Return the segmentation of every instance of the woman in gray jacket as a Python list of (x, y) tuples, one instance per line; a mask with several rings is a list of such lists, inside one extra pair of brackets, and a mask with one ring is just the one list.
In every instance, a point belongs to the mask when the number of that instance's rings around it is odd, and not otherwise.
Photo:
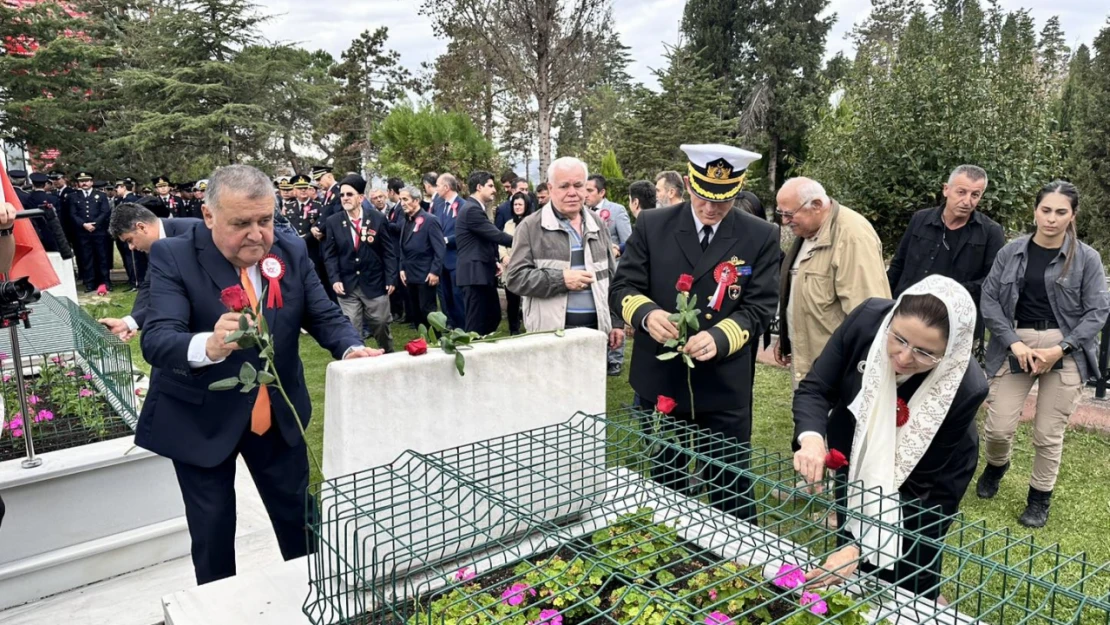
[(1075, 223), (1080, 199), (1075, 185), (1056, 180), (1039, 191), (1034, 212), (1036, 233), (1019, 238), (1002, 247), (982, 288), (981, 312), (991, 335), (987, 353), (987, 373), (992, 376), (984, 434), (987, 465), (976, 486), (980, 498), (993, 498), (1010, 463), (1012, 441), (1022, 409), (1035, 380), (1038, 384), (1037, 408), (1033, 428), (1034, 461), (1025, 510), (1018, 521), (1029, 528), (1045, 526), (1061, 459), (1065, 426), (1081, 399), (1084, 382), (1099, 375), (1096, 338), (1107, 320), (1108, 302), (1105, 272), (1098, 252), (1077, 239)]

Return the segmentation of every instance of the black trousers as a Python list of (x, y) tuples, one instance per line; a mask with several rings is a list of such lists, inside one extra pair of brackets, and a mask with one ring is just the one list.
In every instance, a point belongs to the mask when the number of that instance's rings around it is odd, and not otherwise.
[[(702, 432), (693, 436), (692, 446), (687, 428), (668, 428), (660, 420), (659, 429), (651, 416), (642, 421), (641, 428), (659, 443), (647, 451), (653, 481), (691, 497), (699, 496), (707, 489), (710, 503), (714, 508), (750, 522), (756, 522), (756, 512), (750, 479), (742, 472), (750, 468), (750, 449), (751, 427), (750, 411), (739, 409), (711, 411), (697, 410), (695, 420), (691, 420), (689, 413), (672, 412), (672, 418), (683, 426), (695, 425)], [(722, 466), (699, 462), (695, 468), (690, 451), (728, 465)], [(690, 480), (691, 468), (700, 474), (703, 492), (697, 492)], [(654, 411), (654, 405), (649, 398), (636, 397), (639, 407), (646, 411)], [(708, 434), (718, 434), (730, 440), (715, 440)]]
[(490, 334), (496, 330), (501, 320), (501, 308), (496, 286), (490, 285), (462, 286), (465, 309), (464, 329), (468, 332), (476, 332), (481, 335)]
[(115, 246), (119, 253), (126, 273), (129, 285), (135, 288), (138, 288), (140, 281), (137, 274), (136, 268), (137, 254), (132, 251), (126, 243), (117, 239), (115, 243)]
[(522, 318), (522, 297), (506, 289), (506, 314), (508, 321), (510, 335), (514, 335), (521, 332)]
[(109, 285), (109, 273), (111, 265), (110, 242), (106, 235), (89, 233), (83, 230), (78, 235), (78, 244), (81, 250), (79, 257), (81, 278), (87, 290), (95, 289), (98, 285)]
[(405, 322), (412, 323), (413, 319), (412, 311), (408, 309), (408, 295), (406, 285), (399, 280), (396, 280), (394, 292), (389, 296), (391, 314), (394, 318), (403, 317)]
[(428, 326), (428, 315), (437, 310), (437, 293), (438, 287), (420, 283), (408, 283), (406, 293), (408, 299), (407, 308), (412, 317), (414, 328), (421, 325)]
[(212, 468), (204, 468), (175, 461), (174, 465), (184, 501), (186, 516), (192, 543), (191, 553), (198, 585), (236, 575), (235, 551), (236, 503), (234, 485), (237, 455), (242, 454), (269, 516), (283, 557), (287, 561), (315, 551), (315, 544), (309, 541), (308, 524), (317, 522), (316, 503), (306, 498), (309, 472), (305, 446), (303, 442), (293, 447), (287, 446), (275, 423), (263, 436), (254, 435), (247, 427), (234, 453), (222, 463)]

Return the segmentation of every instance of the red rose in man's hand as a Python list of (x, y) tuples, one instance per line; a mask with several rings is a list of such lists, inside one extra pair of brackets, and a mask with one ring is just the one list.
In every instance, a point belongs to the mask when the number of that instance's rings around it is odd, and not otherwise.
[(834, 470), (838, 470), (848, 465), (848, 461), (842, 452), (836, 449), (832, 449), (825, 455), (825, 464), (828, 469)]
[(693, 275), (688, 274), (681, 274), (676, 283), (676, 290), (682, 292), (688, 293), (692, 288), (694, 281)]
[(419, 338), (411, 341), (406, 344), (405, 349), (410, 355), (415, 356), (421, 355), (427, 353), (428, 346), (424, 338)]
[(220, 298), (221, 302), (232, 312), (241, 312), (250, 307), (250, 301), (241, 285), (234, 285), (221, 290)]
[(661, 413), (666, 415), (670, 415), (676, 407), (676, 401), (672, 398), (660, 395), (657, 398), (656, 410)]

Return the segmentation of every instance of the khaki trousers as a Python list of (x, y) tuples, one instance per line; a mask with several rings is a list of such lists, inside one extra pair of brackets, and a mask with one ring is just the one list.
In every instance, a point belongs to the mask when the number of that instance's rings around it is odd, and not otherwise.
[[(1027, 373), (1011, 373), (1008, 359), (990, 382), (990, 390), (986, 403), (988, 410), (984, 433), (987, 462), (994, 466), (1002, 466), (1010, 460), (1013, 437), (1027, 397), (1034, 382), (1038, 383), (1037, 407), (1033, 425), (1033, 443), (1035, 454), (1030, 485), (1040, 491), (1052, 491), (1058, 474), (1066, 426), (1082, 395), (1082, 382), (1074, 356), (1063, 356), (1063, 368), (1045, 373), (1035, 378)], [(1054, 347), (1064, 339), (1060, 330), (1047, 330), (1017, 329), (1017, 333), (1022, 342), (1034, 349)]]

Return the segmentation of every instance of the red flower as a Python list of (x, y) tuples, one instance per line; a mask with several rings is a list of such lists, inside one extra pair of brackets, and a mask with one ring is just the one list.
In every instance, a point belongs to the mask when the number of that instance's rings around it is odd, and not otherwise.
[(910, 412), (907, 403), (901, 398), (897, 398), (896, 423), (899, 428), (905, 425), (908, 421), (910, 417)]
[(692, 275), (688, 274), (682, 274), (678, 279), (676, 285), (676, 290), (683, 292), (688, 292), (693, 288), (694, 279)]
[(241, 285), (234, 285), (224, 289), (219, 296), (221, 301), (231, 312), (241, 312), (250, 307), (250, 301)]
[(410, 355), (415, 356), (421, 355), (427, 353), (428, 347), (424, 338), (419, 338), (411, 341), (406, 344), (405, 349)]
[(843, 467), (848, 466), (849, 462), (842, 452), (836, 449), (832, 449), (825, 455), (825, 463), (826, 467), (832, 470), (838, 470)]
[(666, 415), (670, 415), (676, 407), (676, 401), (670, 397), (659, 395), (657, 398), (656, 410), (661, 413)]
[(106, 284), (102, 284), (97, 288), (96, 293), (98, 296), (102, 296), (107, 295), (108, 291)]

